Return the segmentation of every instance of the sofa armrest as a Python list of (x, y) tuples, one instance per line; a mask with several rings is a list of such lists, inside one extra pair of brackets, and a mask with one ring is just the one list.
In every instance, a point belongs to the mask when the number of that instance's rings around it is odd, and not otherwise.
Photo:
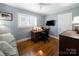
[(0, 56), (5, 56), (5, 55), (0, 49)]
[(17, 54), (17, 51), (9, 44), (5, 41), (0, 41), (0, 50), (5, 53), (6, 56), (12, 56)]

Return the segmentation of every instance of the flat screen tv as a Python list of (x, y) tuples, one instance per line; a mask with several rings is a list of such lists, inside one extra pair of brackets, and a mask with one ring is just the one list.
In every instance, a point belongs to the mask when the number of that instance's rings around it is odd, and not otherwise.
[(48, 26), (55, 26), (55, 20), (49, 20), (51, 21), (47, 21), (46, 24)]

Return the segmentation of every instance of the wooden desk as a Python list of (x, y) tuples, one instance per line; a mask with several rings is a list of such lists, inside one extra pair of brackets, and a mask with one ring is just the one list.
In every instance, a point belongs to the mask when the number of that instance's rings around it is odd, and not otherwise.
[(78, 34), (74, 31), (68, 30), (70, 31), (66, 31), (59, 35), (60, 40), (59, 41), (59, 55), (62, 56), (78, 56), (79, 54), (79, 34)]
[(44, 32), (42, 31), (31, 31), (31, 40), (35, 42), (37, 42), (41, 40), (41, 32)]

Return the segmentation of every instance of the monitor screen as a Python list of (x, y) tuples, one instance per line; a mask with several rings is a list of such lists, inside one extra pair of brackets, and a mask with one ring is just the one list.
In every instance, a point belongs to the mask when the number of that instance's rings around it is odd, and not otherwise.
[(48, 26), (54, 26), (55, 24), (55, 20), (49, 20), (51, 21), (47, 21), (46, 24)]

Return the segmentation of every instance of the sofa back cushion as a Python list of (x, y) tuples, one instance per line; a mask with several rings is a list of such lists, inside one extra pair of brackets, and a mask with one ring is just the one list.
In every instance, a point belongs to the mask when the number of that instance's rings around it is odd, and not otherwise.
[(4, 34), (0, 34), (0, 41), (5, 41), (9, 43), (14, 40), (15, 40), (14, 36), (10, 33), (2, 33)]

